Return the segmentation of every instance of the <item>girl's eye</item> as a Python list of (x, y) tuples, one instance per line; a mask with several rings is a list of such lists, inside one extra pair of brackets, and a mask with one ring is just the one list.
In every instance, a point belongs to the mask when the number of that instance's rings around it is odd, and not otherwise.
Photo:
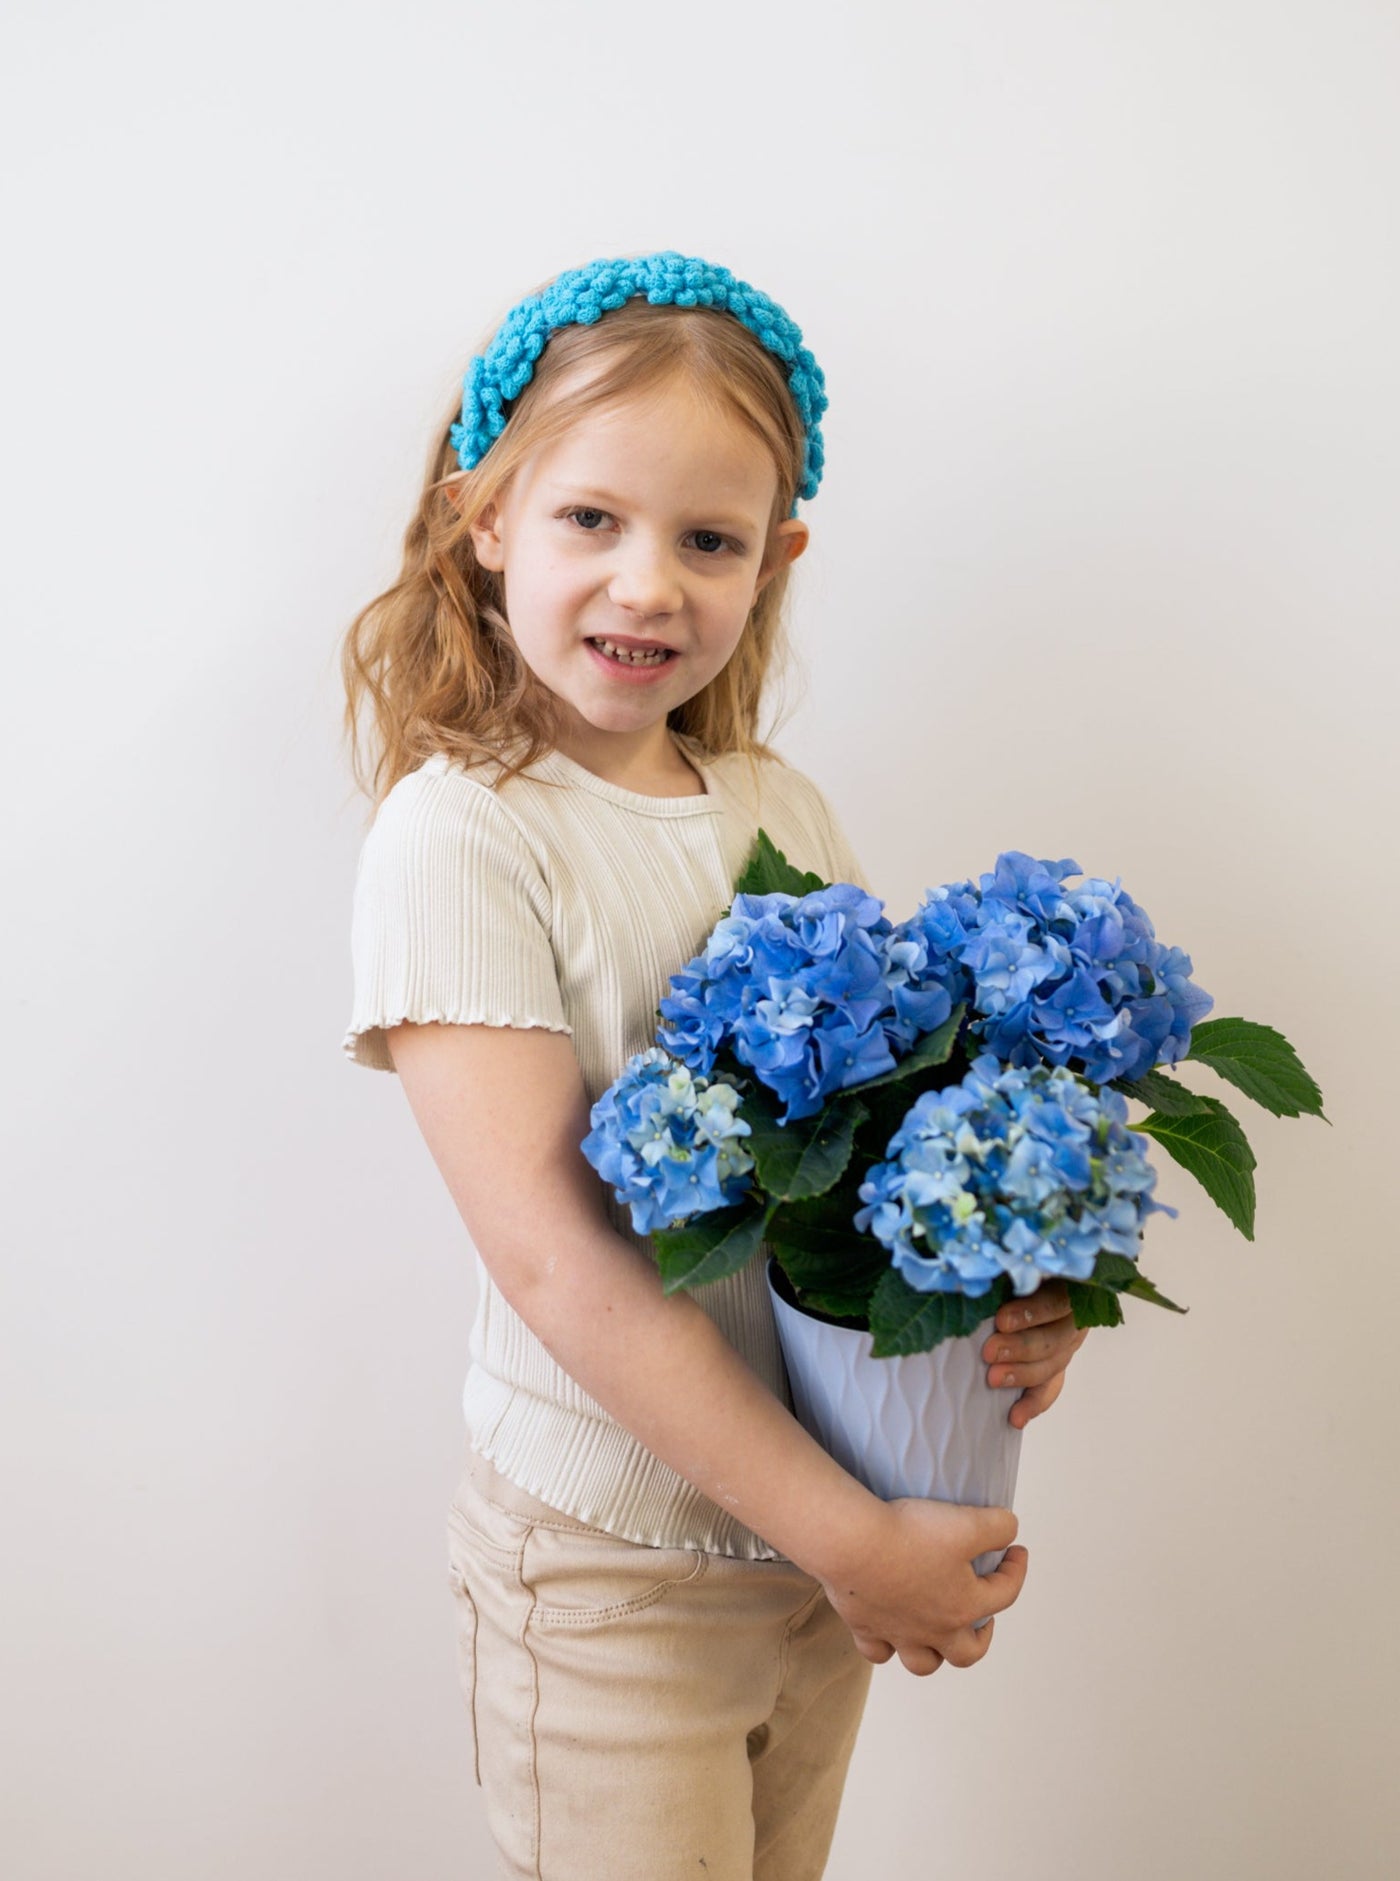
[[(698, 552), (707, 558), (713, 558), (726, 549), (742, 554), (742, 546), (737, 542), (732, 543), (717, 531), (701, 529), (690, 532)], [(586, 533), (598, 533), (602, 525), (612, 520), (608, 513), (591, 506), (575, 506), (562, 513), (564, 517)]]

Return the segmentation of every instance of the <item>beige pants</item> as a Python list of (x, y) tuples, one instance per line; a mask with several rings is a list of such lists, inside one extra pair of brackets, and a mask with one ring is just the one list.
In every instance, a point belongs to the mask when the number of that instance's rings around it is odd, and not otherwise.
[(456, 1608), (461, 1679), (472, 1717), (477, 1777), (506, 1876), (540, 1881), (815, 1881), (822, 1876), (871, 1671), (815, 1580), (791, 1565), (639, 1545), (582, 1524), (527, 1495), (470, 1450), (449, 1511), (449, 1576)]

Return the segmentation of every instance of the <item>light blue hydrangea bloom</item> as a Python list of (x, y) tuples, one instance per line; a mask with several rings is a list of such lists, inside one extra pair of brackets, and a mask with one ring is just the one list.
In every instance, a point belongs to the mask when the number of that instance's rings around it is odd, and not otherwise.
[(1192, 1026), (1214, 1006), (1211, 997), (1192, 982), (1190, 956), (1157, 940), (1151, 920), (1118, 883), (1090, 877), (1069, 888), (1065, 879), (1081, 872), (1074, 860), (1046, 861), (1013, 850), (999, 856), (993, 873), (929, 891), (919, 909), (896, 932), (923, 942), (930, 960), (920, 985), (936, 974), (955, 1000), (970, 1003), (969, 1032), (1000, 1059), (1020, 1067), (1042, 1062), (1068, 1066), (1095, 1083), (1137, 1077), (1157, 1064), (1174, 1063), (1188, 1051)]
[(604, 1180), (612, 1184), (618, 1201), (629, 1205), (634, 1229), (644, 1235), (735, 1202), (747, 1191), (754, 1160), (740, 1139), (750, 1134), (750, 1125), (735, 1114), (741, 1095), (732, 1085), (693, 1075), (690, 1069), (666, 1051), (653, 1047), (635, 1056), (590, 1110), (591, 1130), (581, 1145), (586, 1158)]
[(883, 903), (852, 884), (836, 884), (799, 897), (781, 893), (736, 896), (731, 913), (717, 924), (702, 953), (671, 979), (669, 995), (661, 1001), (661, 1043), (701, 1075), (709, 1074), (720, 1046), (725, 1046), (786, 1104), (783, 1122), (816, 1114), (831, 1093), (889, 1071), (917, 1037), (946, 1021), (953, 1006), (920, 933), (898, 933), (883, 913)]
[(1088, 1279), (1100, 1251), (1137, 1258), (1144, 1221), (1152, 1211), (1177, 1212), (1151, 1199), (1157, 1176), (1146, 1159), (1147, 1138), (1126, 1126), (1127, 1102), (1112, 1087), (1095, 1090), (1062, 1066), (1006, 1067), (990, 1052), (978, 1056), (960, 1083), (920, 1095), (887, 1148), (888, 1160), (872, 1167), (861, 1187), (855, 1227), (870, 1232), (889, 1249), (893, 1265), (916, 1290), (981, 1295), (1004, 1273), (1019, 1296), (1035, 1291), (1047, 1275)]

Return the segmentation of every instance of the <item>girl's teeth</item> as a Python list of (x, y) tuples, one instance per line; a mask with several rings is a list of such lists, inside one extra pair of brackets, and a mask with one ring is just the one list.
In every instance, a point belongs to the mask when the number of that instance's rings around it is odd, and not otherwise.
[(602, 638), (594, 639), (593, 644), (610, 657), (623, 663), (656, 665), (665, 661), (669, 656), (667, 649), (640, 650), (623, 648)]

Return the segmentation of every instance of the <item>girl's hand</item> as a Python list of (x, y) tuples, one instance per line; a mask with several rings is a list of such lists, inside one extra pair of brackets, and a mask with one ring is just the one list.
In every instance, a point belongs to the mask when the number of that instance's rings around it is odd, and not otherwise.
[(1067, 1365), (1086, 1337), (1088, 1331), (1074, 1326), (1066, 1283), (1057, 1279), (1045, 1281), (1032, 1295), (1007, 1302), (996, 1312), (996, 1330), (983, 1347), (982, 1357), (989, 1365), (988, 1382), (991, 1387), (1021, 1389), (1021, 1394), (1011, 1408), (1008, 1419), (1018, 1430), (1050, 1407), (1060, 1395)]
[[(1018, 1530), (1015, 1516), (1004, 1508), (985, 1508), (903, 1497), (888, 1503), (869, 1501), (868, 1514), (848, 1527), (849, 1560), (820, 1576), (830, 1602), (851, 1631), (862, 1655), (878, 1665), (897, 1654), (908, 1671), (927, 1676), (946, 1662), (962, 1668), (976, 1663), (990, 1647), (995, 1621), (987, 1618), (1013, 1604), (1024, 1582), (1029, 1555), (1023, 1546), (1008, 1546)], [(979, 1578), (971, 1565), (977, 1554), (1006, 1548), (1003, 1561), (994, 1573)]]

